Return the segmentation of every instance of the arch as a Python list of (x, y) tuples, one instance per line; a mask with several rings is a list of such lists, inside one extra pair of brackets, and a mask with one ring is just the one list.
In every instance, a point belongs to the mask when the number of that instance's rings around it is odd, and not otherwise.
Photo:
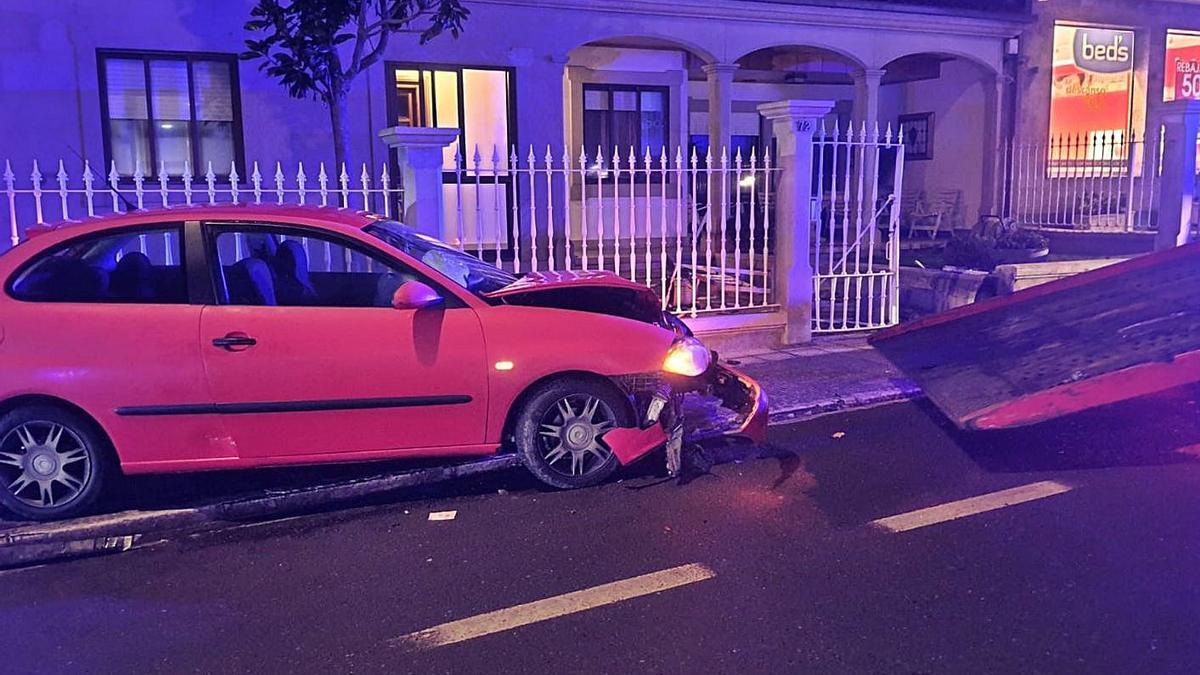
[(981, 58), (977, 55), (966, 51), (950, 48), (940, 48), (936, 49), (904, 51), (891, 56), (879, 68), (884, 69), (898, 61), (905, 58), (922, 56), (947, 57), (965, 60), (989, 75), (998, 75), (998, 70), (994, 65)]
[(687, 52), (705, 64), (713, 63), (718, 61), (712, 52), (690, 41), (680, 39), (676, 36), (644, 31), (640, 31), (636, 33), (618, 33), (607, 35), (590, 37), (575, 44), (567, 50), (568, 53), (580, 47), (599, 46), (609, 46), (650, 49), (673, 49)]
[(748, 58), (763, 52), (789, 50), (825, 52), (834, 55), (860, 72), (867, 68), (865, 61), (860, 57), (842, 47), (829, 44), (811, 41), (795, 43), (785, 42), (759, 45), (743, 53), (732, 61), (739, 63)]

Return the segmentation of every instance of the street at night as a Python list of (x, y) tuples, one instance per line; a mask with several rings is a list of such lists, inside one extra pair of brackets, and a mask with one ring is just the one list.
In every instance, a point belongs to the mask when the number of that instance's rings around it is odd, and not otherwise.
[[(1200, 552), (1200, 419), (1194, 390), (1180, 389), (1018, 430), (972, 434), (958, 431), (921, 400), (771, 427), (767, 449), (721, 448), (711, 473), (686, 477), (682, 485), (655, 473), (654, 459), (599, 487), (569, 492), (546, 492), (519, 471), (454, 484), (440, 497), (386, 502), (178, 536), (125, 553), (3, 572), (0, 611), (6, 625), (41, 625), (21, 636), (22, 649), (7, 656), (7, 672), (39, 672), (50, 657), (61, 669), (88, 672), (567, 672), (1194, 672), (1200, 660), (1193, 629), (1200, 607), (1195, 574)], [(944, 504), (952, 506), (903, 522), (916, 528), (893, 531), (874, 521)], [(962, 501), (1028, 485), (1023, 503)], [(519, 606), (589, 589), (566, 602)], [(453, 510), (452, 520), (430, 519)]]

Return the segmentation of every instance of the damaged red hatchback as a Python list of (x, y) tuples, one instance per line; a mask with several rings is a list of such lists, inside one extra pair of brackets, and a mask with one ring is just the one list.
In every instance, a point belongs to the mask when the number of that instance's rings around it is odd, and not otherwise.
[(651, 289), (604, 272), (532, 274), (520, 278), (397, 223), (369, 214), (322, 208), (231, 205), (143, 211), (48, 227), (0, 257), (0, 369), (0, 504), (22, 518), (49, 519), (79, 514), (115, 475), (426, 457), (466, 457), (516, 451), (534, 476), (557, 488), (586, 487), (665, 444), (675, 459), (682, 436), (682, 398), (689, 391), (707, 391), (733, 411), (730, 432), (759, 440), (766, 427), (766, 399), (754, 381), (719, 365), (679, 320), (664, 312)]

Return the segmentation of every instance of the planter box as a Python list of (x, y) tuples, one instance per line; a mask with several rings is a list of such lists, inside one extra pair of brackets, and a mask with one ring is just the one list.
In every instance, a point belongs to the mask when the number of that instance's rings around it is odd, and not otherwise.
[(1128, 220), (1128, 215), (1122, 211), (1118, 213), (1098, 214), (1079, 214), (1076, 218), (1076, 223), (1079, 229), (1098, 230), (1114, 230), (1125, 231)]

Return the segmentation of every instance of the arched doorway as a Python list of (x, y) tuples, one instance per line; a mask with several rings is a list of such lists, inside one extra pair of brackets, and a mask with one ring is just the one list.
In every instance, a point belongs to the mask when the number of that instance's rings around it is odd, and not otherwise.
[(905, 150), (902, 184), (899, 189), (904, 207), (902, 234), (911, 245), (951, 236), (954, 230), (973, 227), (981, 215), (995, 214), (995, 181), (999, 165), (998, 126), (999, 107), (995, 72), (988, 66), (961, 56), (933, 52), (904, 55), (884, 65), (879, 85), (879, 123), (904, 130)]

